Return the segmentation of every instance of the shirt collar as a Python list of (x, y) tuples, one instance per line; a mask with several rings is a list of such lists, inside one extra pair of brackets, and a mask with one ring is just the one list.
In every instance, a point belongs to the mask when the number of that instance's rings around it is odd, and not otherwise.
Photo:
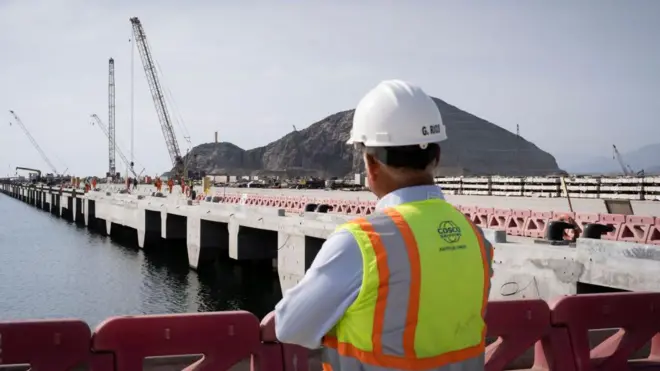
[(418, 186), (407, 187), (398, 189), (389, 193), (380, 199), (375, 206), (375, 210), (380, 211), (386, 208), (396, 206), (405, 203), (427, 200), (427, 199), (436, 198), (444, 200), (444, 196), (441, 188), (437, 185), (422, 185)]

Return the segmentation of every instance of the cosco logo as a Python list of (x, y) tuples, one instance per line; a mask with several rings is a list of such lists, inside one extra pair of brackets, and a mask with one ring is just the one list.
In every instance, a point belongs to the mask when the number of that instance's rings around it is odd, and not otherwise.
[(441, 234), (449, 234), (460, 233), (460, 229), (457, 227), (450, 227), (446, 228), (439, 228), (438, 231)]
[(452, 244), (457, 242), (462, 238), (462, 233), (460, 228), (457, 224), (452, 221), (443, 221), (438, 225), (437, 231), (441, 238), (446, 242)]

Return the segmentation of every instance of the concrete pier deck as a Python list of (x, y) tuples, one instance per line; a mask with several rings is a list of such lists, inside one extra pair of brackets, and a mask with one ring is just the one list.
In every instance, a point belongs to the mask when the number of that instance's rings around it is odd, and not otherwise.
[[(83, 224), (103, 234), (114, 236), (117, 230), (129, 231), (134, 234), (138, 246), (144, 247), (159, 239), (183, 241), (187, 245), (189, 267), (195, 269), (221, 256), (239, 260), (271, 259), (276, 265), (283, 291), (289, 289), (301, 279), (327, 237), (336, 226), (356, 216), (310, 212), (291, 213), (279, 208), (208, 202), (191, 202), (177, 194), (161, 197), (150, 196), (153, 187), (142, 187), (132, 194), (118, 194), (112, 189), (83, 193), (79, 190), (8, 184), (1, 184), (2, 192), (72, 222)], [(580, 239), (572, 246), (554, 246), (536, 242), (528, 238), (507, 236), (503, 231), (484, 229), (486, 236), (495, 245), (493, 286), (490, 299), (542, 298), (547, 299), (568, 294), (616, 290), (643, 291), (660, 291), (660, 246), (602, 240)], [(524, 202), (526, 208), (553, 208), (553, 204), (545, 205), (540, 202), (566, 202), (559, 199), (499, 198), (486, 196), (446, 196), (451, 203), (482, 202), (486, 204), (513, 202)], [(305, 191), (250, 189), (237, 190), (217, 189), (219, 193), (224, 192), (305, 194), (310, 197), (337, 197), (374, 199), (370, 194), (357, 192)], [(588, 211), (597, 210), (599, 200), (581, 200)], [(640, 201), (636, 208), (640, 210), (653, 210), (657, 205)], [(557, 208), (565, 211), (561, 203)]]

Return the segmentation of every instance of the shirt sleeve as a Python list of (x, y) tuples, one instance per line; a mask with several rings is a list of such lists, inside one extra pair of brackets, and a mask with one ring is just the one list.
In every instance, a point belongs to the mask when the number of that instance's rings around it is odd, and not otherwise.
[(341, 230), (331, 235), (322, 246), (309, 269), (299, 284), (284, 293), (283, 299), (275, 306), (275, 324), (276, 336), (280, 342), (299, 345), (311, 349), (318, 348), (321, 344), (321, 339), (334, 326), (357, 297), (362, 285), (363, 259), (356, 241), (352, 234), (346, 230)]

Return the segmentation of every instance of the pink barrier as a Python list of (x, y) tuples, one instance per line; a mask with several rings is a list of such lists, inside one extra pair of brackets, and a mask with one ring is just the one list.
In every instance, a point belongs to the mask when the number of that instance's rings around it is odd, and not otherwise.
[(610, 226), (614, 228), (615, 231), (609, 232), (601, 237), (602, 239), (611, 240), (617, 240), (621, 226), (626, 222), (626, 216), (621, 214), (600, 214), (599, 217), (598, 223)]
[(117, 370), (141, 370), (145, 358), (151, 356), (160, 356), (198, 354), (204, 354), (203, 358), (191, 366), (196, 370), (225, 370), (257, 352), (260, 346), (259, 320), (252, 313), (241, 311), (230, 312), (124, 317), (110, 318), (98, 326), (92, 338), (92, 348), (94, 352), (112, 354)]
[(527, 221), (524, 227), (524, 235), (527, 237), (540, 238), (544, 238), (546, 229), (548, 224), (552, 218), (552, 212), (532, 212), (530, 217)]
[[(100, 325), (92, 336), (86, 323), (76, 320), (59, 320), (8, 322), (0, 323), (0, 365), (30, 364), (34, 370), (72, 370), (88, 364), (91, 371), (125, 371), (142, 370), (144, 357), (192, 354), (204, 354), (204, 358), (191, 366), (186, 370), (227, 370), (244, 359), (251, 358), (253, 371), (308, 371), (309, 352), (301, 347), (279, 343), (276, 338), (272, 314), (263, 319), (260, 327), (258, 319), (248, 311), (225, 312), (110, 318)], [(569, 296), (554, 301), (549, 307), (543, 300), (525, 300), (495, 301), (489, 303), (486, 318), (488, 336), (498, 339), (486, 349), (486, 371), (502, 371), (534, 345), (534, 370), (573, 371), (583, 370), (620, 371), (635, 369), (660, 370), (660, 293), (612, 293)], [(590, 350), (588, 330), (619, 328), (622, 330)], [(650, 342), (651, 346), (650, 356), (644, 359), (629, 361), (635, 352)]]
[(590, 213), (576, 213), (574, 218), (576, 222), (583, 231), (584, 229), (587, 224), (593, 223), (597, 223), (601, 220), (600, 214)]
[(513, 300), (509, 301), (497, 301), (489, 302), (486, 317), (488, 337), (497, 337), (497, 340), (486, 348), (486, 371), (497, 371), (502, 370), (550, 332), (550, 311), (546, 303), (542, 300)]
[(90, 335), (90, 329), (85, 322), (78, 320), (41, 320), (28, 322), (24, 321), (10, 322), (0, 322), (0, 365), (7, 365), (30, 364), (34, 370), (45, 370), (62, 371), (69, 370), (77, 366), (88, 362), (90, 357), (89, 345)]
[(494, 209), (493, 215), (489, 215), (487, 228), (498, 230), (506, 230), (508, 221), (512, 214), (512, 209)]
[(510, 235), (519, 236), (524, 236), (525, 226), (530, 218), (532, 213), (530, 210), (512, 210), (511, 215), (506, 222), (506, 233)]
[(473, 206), (461, 206), (455, 205), (455, 207), (463, 213), (468, 219), (472, 221), (474, 220), (474, 216), (477, 210), (477, 208)]
[(625, 223), (621, 226), (616, 240), (628, 242), (646, 243), (656, 218), (652, 217), (630, 215), (625, 216)]
[(474, 217), (473, 221), (475, 225), (482, 227), (487, 227), (489, 223), (489, 220), (491, 216), (494, 212), (494, 208), (484, 208), (478, 207), (474, 216)]
[(655, 224), (653, 224), (650, 228), (646, 243), (651, 244), (660, 245), (660, 217), (656, 217), (658, 218), (655, 218)]
[[(480, 207), (455, 205), (455, 207), (467, 216), (475, 225), (505, 231), (510, 235), (543, 238), (548, 224), (551, 220), (558, 220), (560, 216), (567, 215), (575, 220), (582, 230), (588, 223), (599, 223), (613, 226), (615, 230), (603, 236), (602, 239), (639, 243), (660, 244), (660, 218), (631, 215), (560, 212), (537, 212), (530, 210), (520, 210), (485, 208)], [(316, 199), (304, 197), (276, 196), (265, 196), (250, 194), (223, 194), (218, 196), (220, 202), (231, 203), (243, 203), (249, 206), (257, 206), (282, 208), (291, 213), (299, 213), (304, 211), (307, 204), (324, 205), (330, 206), (328, 212), (352, 215), (368, 215), (374, 212), (375, 202), (369, 201), (326, 199)], [(568, 231), (569, 237), (572, 237), (573, 231)]]
[[(551, 304), (552, 313), (551, 320), (553, 327), (563, 328), (567, 330), (572, 347), (572, 355), (577, 370), (622, 371), (632, 369), (631, 365), (628, 361), (632, 355), (646, 344), (660, 332), (660, 317), (657, 312), (660, 307), (660, 293), (615, 293), (611, 294), (598, 294), (571, 296), (560, 298)], [(588, 331), (598, 329), (609, 329), (620, 328), (621, 330), (592, 349), (589, 344)], [(635, 361), (635, 365), (646, 370), (660, 370), (660, 354), (656, 340), (656, 348), (649, 359)]]

